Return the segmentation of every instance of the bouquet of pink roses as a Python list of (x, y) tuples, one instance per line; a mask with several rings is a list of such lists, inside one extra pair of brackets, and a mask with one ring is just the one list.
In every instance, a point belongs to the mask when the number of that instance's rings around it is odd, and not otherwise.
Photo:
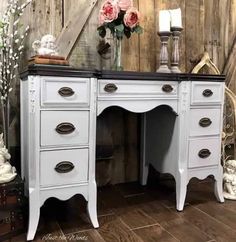
[(99, 35), (103, 38), (106, 36), (106, 28), (110, 29), (112, 35), (118, 39), (122, 39), (124, 35), (128, 38), (130, 38), (131, 34), (131, 33), (135, 32), (140, 34), (141, 32), (142, 34), (142, 28), (139, 24), (140, 20), (140, 14), (138, 10), (134, 7), (133, 6), (133, 0), (105, 0), (101, 8), (99, 18), (99, 22), (100, 26), (98, 28)]

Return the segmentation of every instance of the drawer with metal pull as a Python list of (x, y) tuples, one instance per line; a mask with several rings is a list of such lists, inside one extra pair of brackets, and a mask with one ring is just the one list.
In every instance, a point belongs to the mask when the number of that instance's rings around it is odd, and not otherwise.
[(89, 83), (89, 79), (85, 78), (59, 77), (43, 77), (42, 83), (41, 86), (41, 105), (44, 106), (51, 106), (55, 107), (66, 106), (88, 106), (89, 104), (89, 89), (90, 91)]
[(69, 146), (80, 145), (84, 145), (88, 144), (89, 120), (89, 111), (41, 111), (41, 146), (56, 146), (60, 145)]
[(197, 104), (201, 105), (216, 104), (220, 104), (222, 103), (224, 92), (223, 94), (224, 88), (224, 84), (222, 83), (202, 82), (192, 82), (191, 95), (191, 104), (193, 105), (197, 105)]
[(201, 108), (203, 109), (191, 109), (190, 112), (190, 136), (194, 136), (211, 135), (219, 135), (221, 131), (221, 110), (220, 108), (210, 109), (205, 109)]
[(159, 97), (163, 98), (166, 97), (170, 98), (171, 97), (176, 98), (178, 93), (178, 82), (147, 81), (127, 80), (98, 80), (98, 98), (101, 97), (115, 97), (113, 98), (122, 97), (130, 97), (128, 98), (137, 97)]
[(220, 160), (221, 142), (219, 136), (218, 138), (198, 139), (194, 139), (189, 141), (189, 155), (188, 153), (189, 158), (189, 162), (188, 167), (190, 168), (194, 168), (207, 166), (218, 165), (220, 164)]
[(69, 185), (75, 183), (87, 182), (88, 178), (88, 149), (72, 149), (70, 150), (44, 151), (40, 153), (40, 186), (43, 187), (48, 186)]

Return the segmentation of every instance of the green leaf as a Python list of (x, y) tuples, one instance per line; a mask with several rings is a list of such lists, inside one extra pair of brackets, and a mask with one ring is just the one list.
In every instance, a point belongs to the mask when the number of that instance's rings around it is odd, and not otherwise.
[(119, 32), (124, 32), (124, 25), (122, 24), (115, 26), (115, 29)]
[(143, 32), (143, 28), (141, 26), (137, 25), (133, 30), (138, 34), (142, 34)]

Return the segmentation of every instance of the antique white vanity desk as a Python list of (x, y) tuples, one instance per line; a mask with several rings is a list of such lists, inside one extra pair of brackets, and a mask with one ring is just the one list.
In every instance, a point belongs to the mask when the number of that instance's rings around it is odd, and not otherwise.
[[(172, 174), (176, 181), (176, 206), (179, 211), (183, 210), (188, 181), (193, 177), (203, 179), (209, 175), (214, 175), (215, 181), (215, 195), (220, 202), (224, 201), (222, 194), (222, 168), (220, 163), (221, 149), (221, 137), (224, 91), (224, 76), (208, 75), (172, 74), (125, 72), (92, 72), (63, 67), (35, 65), (30, 67), (22, 74), (21, 89), (21, 132), (22, 172), (29, 198), (29, 224), (27, 240), (33, 239), (36, 231), (40, 214), (40, 208), (49, 197), (55, 197), (62, 200), (68, 199), (75, 194), (82, 194), (88, 202), (88, 212), (93, 225), (96, 229), (98, 225), (96, 206), (97, 200), (95, 173), (96, 119), (103, 110), (111, 106), (118, 106), (133, 112), (142, 113), (142, 133), (141, 184), (146, 185), (149, 163), (160, 172)], [(172, 115), (170, 119), (165, 112), (147, 112), (161, 105), (168, 106)]]

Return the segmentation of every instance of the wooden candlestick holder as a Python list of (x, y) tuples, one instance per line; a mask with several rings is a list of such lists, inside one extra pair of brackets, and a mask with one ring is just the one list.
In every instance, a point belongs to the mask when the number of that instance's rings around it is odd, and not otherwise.
[(171, 61), (171, 72), (174, 73), (181, 73), (180, 69), (179, 68), (179, 62), (180, 58), (179, 49), (179, 40), (181, 33), (181, 31), (184, 29), (180, 27), (171, 27), (171, 30), (173, 38), (173, 45)]
[(161, 44), (160, 61), (160, 66), (157, 70), (156, 72), (168, 73), (172, 72), (171, 71), (168, 66), (168, 47), (168, 43), (171, 33), (171, 32), (166, 31), (157, 32), (160, 37)]

